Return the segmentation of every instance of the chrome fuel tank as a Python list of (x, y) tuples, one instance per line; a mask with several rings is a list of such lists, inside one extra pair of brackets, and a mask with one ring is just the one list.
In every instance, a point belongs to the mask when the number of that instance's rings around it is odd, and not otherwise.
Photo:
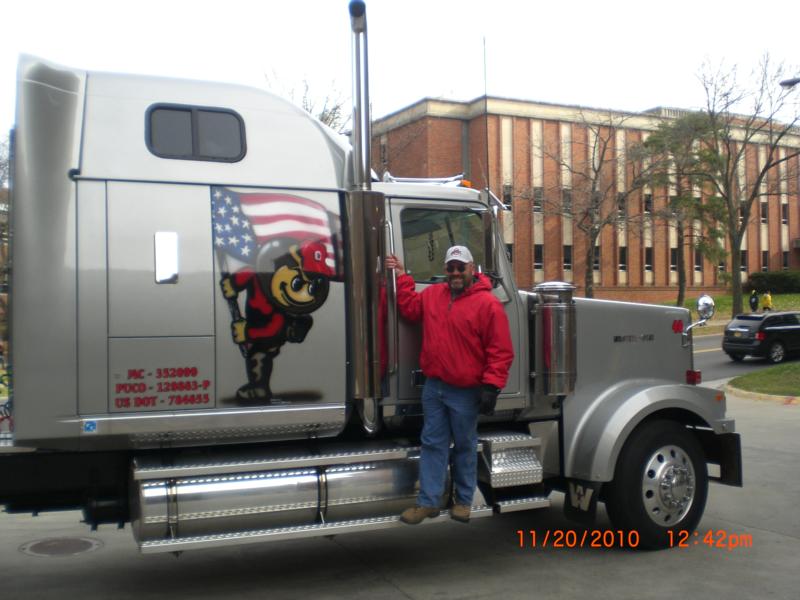
[(202, 460), (178, 460), (165, 467), (158, 459), (140, 458), (134, 462), (131, 503), (133, 534), (139, 543), (203, 536), (238, 535), (253, 531), (396, 515), (414, 503), (418, 489), (417, 480), (419, 451), (417, 447), (388, 446), (329, 452), (312, 456), (301, 451), (259, 456), (252, 451), (224, 452)]
[(313, 523), (318, 511), (318, 477), (315, 469), (261, 472), (162, 480), (143, 483), (138, 489), (138, 498), (135, 505), (134, 534), (137, 540), (159, 539), (165, 536), (193, 536), (213, 534), (222, 531), (239, 531)]

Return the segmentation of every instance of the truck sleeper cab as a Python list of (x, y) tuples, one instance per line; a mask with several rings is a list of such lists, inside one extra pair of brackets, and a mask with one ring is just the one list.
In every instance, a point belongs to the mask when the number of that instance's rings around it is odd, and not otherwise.
[(386, 251), (401, 255), (420, 289), (442, 280), (444, 251), (455, 243), (470, 245), (480, 269), (492, 276), (511, 325), (516, 357), (494, 416), (480, 420), (479, 483), (473, 502), (473, 517), (548, 506), (552, 488), (568, 492), (567, 512), (591, 517), (598, 499), (605, 500), (617, 526), (641, 531), (642, 547), (665, 547), (669, 529), (692, 529), (703, 514), (710, 463), (719, 482), (741, 486), (739, 438), (725, 412), (724, 394), (685, 383), (693, 361), (685, 309), (572, 298), (572, 285), (550, 282), (531, 290), (517, 290), (497, 232), (496, 206), (488, 193), (433, 183), (377, 182), (368, 193), (352, 189), (352, 149), (308, 114), (265, 92), (229, 85), (83, 72), (23, 56), (19, 68), (12, 197), (11, 352), (15, 430), (11, 447), (0, 449), (0, 501), (12, 512), (82, 506), (89, 524), (130, 522), (142, 552), (161, 552), (391, 527), (415, 496), (420, 423), (419, 330), (398, 318), (392, 281), (381, 269)]

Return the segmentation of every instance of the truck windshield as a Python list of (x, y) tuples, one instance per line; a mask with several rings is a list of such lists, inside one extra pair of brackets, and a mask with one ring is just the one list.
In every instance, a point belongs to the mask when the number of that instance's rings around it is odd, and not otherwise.
[(469, 248), (473, 256), (476, 269), (484, 270), (486, 262), (485, 257), (483, 223), (479, 212), (456, 210), (443, 210), (407, 208), (402, 211), (401, 219), (404, 253), (403, 261), (407, 272), (418, 282), (429, 282), (445, 280), (444, 259), (447, 249), (454, 245), (463, 245)]

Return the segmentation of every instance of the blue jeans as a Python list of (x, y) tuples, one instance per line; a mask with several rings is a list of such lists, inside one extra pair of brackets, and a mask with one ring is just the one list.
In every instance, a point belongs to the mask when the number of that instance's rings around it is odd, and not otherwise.
[(453, 461), (453, 478), (456, 503), (471, 505), (476, 485), (477, 465), (477, 421), (480, 396), (480, 388), (460, 388), (449, 385), (435, 378), (427, 378), (423, 389), (422, 400), (424, 419), (419, 475), (420, 479), (420, 491), (417, 504), (426, 507), (440, 507), (445, 485), (451, 438), (454, 445), (452, 453)]

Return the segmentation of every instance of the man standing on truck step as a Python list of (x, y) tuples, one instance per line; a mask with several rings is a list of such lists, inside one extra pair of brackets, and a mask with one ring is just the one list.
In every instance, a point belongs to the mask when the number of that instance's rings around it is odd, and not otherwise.
[(419, 473), (420, 489), (416, 506), (405, 509), (400, 518), (404, 523), (415, 524), (438, 515), (445, 485), (451, 438), (453, 442), (452, 452), (454, 496), (450, 514), (453, 519), (468, 523), (477, 474), (477, 414), (493, 415), (499, 391), (505, 386), (513, 356), (509, 324), (501, 303), (491, 292), (492, 287), (488, 277), (476, 273), (472, 255), (468, 248), (456, 245), (448, 249), (445, 258), (447, 282), (428, 286), (422, 293), (416, 293), (414, 279), (406, 273), (400, 260), (394, 255), (387, 256), (385, 268), (401, 272), (397, 280), (397, 302), (400, 314), (410, 322), (422, 322), (423, 336), (420, 365), (426, 378), (422, 394), (424, 421), (421, 439), (422, 445)]

